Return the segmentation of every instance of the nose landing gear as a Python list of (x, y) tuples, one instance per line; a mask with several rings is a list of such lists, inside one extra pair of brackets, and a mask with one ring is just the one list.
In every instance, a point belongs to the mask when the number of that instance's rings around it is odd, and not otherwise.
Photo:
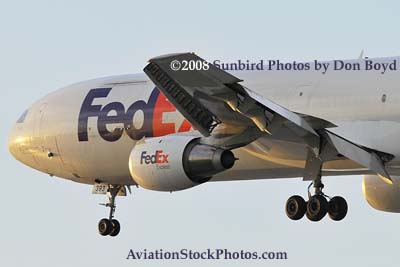
[(104, 236), (110, 235), (111, 236), (116, 236), (119, 234), (120, 230), (120, 224), (118, 220), (114, 219), (114, 215), (116, 207), (115, 203), (115, 199), (122, 187), (123, 186), (110, 186), (108, 191), (107, 194), (109, 199), (109, 203), (104, 204), (100, 204), (110, 208), (109, 218), (104, 218), (99, 221), (98, 226), (98, 230), (101, 235)]

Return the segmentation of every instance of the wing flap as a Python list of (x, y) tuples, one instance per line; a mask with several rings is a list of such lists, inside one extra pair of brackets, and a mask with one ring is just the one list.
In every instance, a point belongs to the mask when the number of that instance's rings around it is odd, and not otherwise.
[(390, 176), (386, 169), (384, 165), (384, 160), (392, 159), (394, 157), (392, 155), (384, 153), (385, 157), (380, 156), (379, 154), (374, 151), (357, 145), (337, 135), (326, 130), (320, 133), (324, 136), (324, 138), (330, 142), (332, 146), (336, 149), (338, 153), (350, 159), (371, 170), (378, 174), (381, 177), (385, 179), (391, 180)]

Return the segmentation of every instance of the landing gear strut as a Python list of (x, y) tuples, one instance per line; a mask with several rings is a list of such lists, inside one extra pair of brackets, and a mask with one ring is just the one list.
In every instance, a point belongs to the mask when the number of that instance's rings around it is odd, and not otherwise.
[(119, 234), (120, 230), (120, 224), (115, 218), (114, 220), (114, 215), (116, 207), (115, 203), (115, 199), (122, 187), (123, 186), (110, 186), (108, 191), (107, 194), (109, 199), (109, 203), (103, 204), (101, 205), (103, 205), (110, 208), (109, 218), (104, 218), (99, 221), (98, 226), (98, 230), (101, 235), (105, 236), (109, 235), (112, 236), (116, 236)]
[[(288, 217), (293, 220), (299, 220), (305, 215), (309, 220), (314, 221), (320, 221), (328, 212), (330, 219), (337, 221), (341, 220), (346, 216), (348, 208), (346, 200), (342, 197), (338, 196), (331, 198), (324, 194), (322, 190), (324, 186), (321, 181), (321, 177), (319, 175), (316, 180), (311, 183), (308, 189), (308, 199), (307, 203), (301, 196), (296, 195), (289, 198), (286, 203), (285, 210)], [(315, 190), (314, 195), (311, 195), (310, 188), (313, 184)]]

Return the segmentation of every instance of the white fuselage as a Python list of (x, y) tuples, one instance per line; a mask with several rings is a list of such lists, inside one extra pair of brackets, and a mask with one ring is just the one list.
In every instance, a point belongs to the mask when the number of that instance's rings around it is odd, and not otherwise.
[[(145, 75), (140, 74), (117, 76), (86, 81), (63, 88), (52, 93), (33, 104), (28, 110), (25, 117), (20, 119), (14, 126), (10, 136), (9, 149), (18, 160), (31, 167), (46, 173), (78, 182), (91, 184), (97, 179), (101, 181), (116, 184), (135, 184), (129, 173), (128, 163), (129, 154), (139, 139), (190, 131), (197, 134), (183, 117), (166, 99)], [(325, 75), (315, 71), (242, 71), (234, 74), (245, 81), (242, 84), (263, 96), (290, 110), (318, 117), (331, 122), (338, 126), (329, 130), (357, 144), (392, 154), (396, 157), (388, 165), (389, 172), (397, 175), (400, 162), (400, 76), (394, 71), (383, 74), (378, 71), (328, 71)], [(306, 150), (294, 144), (262, 138), (249, 145), (233, 152), (240, 158), (233, 168), (216, 176), (213, 180), (229, 180), (295, 177), (302, 177)], [(364, 168), (346, 159), (324, 164), (324, 175), (334, 175), (358, 173), (370, 173)], [(379, 61), (386, 62), (399, 58), (386, 58)], [(101, 89), (100, 93), (96, 95), (92, 89)]]

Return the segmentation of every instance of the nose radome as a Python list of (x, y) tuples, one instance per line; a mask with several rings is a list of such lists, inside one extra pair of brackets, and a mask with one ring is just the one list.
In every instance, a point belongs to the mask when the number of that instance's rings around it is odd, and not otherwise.
[(12, 126), (9, 132), (8, 141), (8, 147), (9, 151), (16, 159), (25, 164), (26, 164), (26, 160), (27, 156), (26, 153), (23, 153), (24, 149), (26, 150), (30, 145), (30, 138), (29, 133), (30, 133), (29, 129), (33, 128), (32, 122), (31, 124), (32, 119), (27, 119), (29, 109), (26, 109)]
[(21, 162), (27, 165), (29, 160), (30, 162), (30, 158), (28, 155), (27, 150), (28, 148), (28, 152), (31, 144), (30, 145), (30, 140), (29, 133), (26, 132), (24, 127), (18, 123), (14, 124), (9, 133), (8, 140), (8, 147), (9, 151), (14, 158)]
[[(19, 155), (18, 154), (20, 142), (23, 137), (17, 137), (17, 132), (16, 125), (13, 125), (13, 126), (9, 133), (8, 140), (8, 149), (10, 153), (15, 157), (13, 158), (19, 159)], [(21, 140), (18, 140), (19, 139)]]

